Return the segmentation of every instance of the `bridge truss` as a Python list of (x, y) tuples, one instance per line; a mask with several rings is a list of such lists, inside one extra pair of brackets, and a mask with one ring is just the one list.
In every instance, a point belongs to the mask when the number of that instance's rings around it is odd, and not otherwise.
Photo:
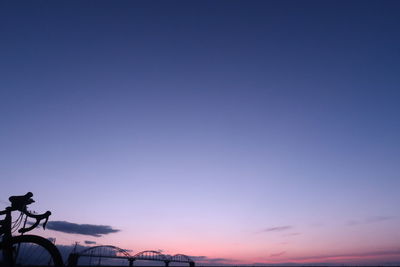
[(146, 261), (163, 262), (166, 267), (169, 267), (170, 263), (185, 263), (189, 264), (189, 267), (195, 267), (195, 262), (191, 258), (184, 254), (168, 255), (162, 253), (158, 251), (148, 250), (137, 253), (132, 256), (128, 251), (114, 246), (107, 245), (105, 246), (96, 246), (85, 249), (79, 252), (73, 253), (70, 254), (68, 260), (68, 266), (74, 267), (72, 266), (95, 265), (118, 265), (122, 266), (128, 263), (129, 266), (134, 266), (135, 261)]

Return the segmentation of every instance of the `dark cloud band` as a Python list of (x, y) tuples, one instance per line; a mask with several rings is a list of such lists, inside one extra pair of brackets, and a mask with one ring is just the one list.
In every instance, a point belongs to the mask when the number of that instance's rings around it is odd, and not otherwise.
[(72, 223), (65, 221), (51, 221), (47, 223), (47, 228), (50, 230), (73, 234), (78, 234), (99, 237), (107, 234), (119, 232), (121, 230), (115, 229), (114, 230), (111, 226), (103, 225), (81, 224)]

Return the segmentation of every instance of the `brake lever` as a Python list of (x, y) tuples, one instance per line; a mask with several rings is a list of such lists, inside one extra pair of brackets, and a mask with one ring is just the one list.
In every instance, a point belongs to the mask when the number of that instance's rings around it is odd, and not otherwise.
[(48, 211), (47, 212), (41, 215), (33, 215), (29, 213), (27, 213), (28, 216), (36, 219), (36, 222), (31, 225), (31, 226), (26, 228), (22, 228), (17, 231), (20, 233), (24, 233), (32, 230), (38, 226), (40, 224), (41, 220), (45, 219), (45, 221), (43, 224), (43, 229), (45, 229), (47, 223), (50, 215), (52, 214), (50, 213), (52, 212)]
[(45, 230), (46, 225), (48, 221), (49, 217), (51, 214), (50, 210), (49, 212), (48, 210), (45, 214), (46, 218), (45, 216), (45, 222), (43, 224), (43, 229)]

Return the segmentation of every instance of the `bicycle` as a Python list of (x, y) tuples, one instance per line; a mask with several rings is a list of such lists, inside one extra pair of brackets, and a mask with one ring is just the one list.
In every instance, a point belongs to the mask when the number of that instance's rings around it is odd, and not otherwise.
[[(34, 214), (27, 210), (27, 206), (35, 201), (32, 198), (33, 194), (29, 192), (22, 196), (13, 196), (9, 198), (11, 206), (0, 212), (0, 215), (5, 215), (5, 219), (0, 221), (0, 235), (2, 239), (0, 243), (0, 266), (8, 267), (23, 266), (64, 266), (60, 252), (54, 244), (49, 240), (37, 235), (25, 235), (23, 234), (36, 228), (42, 220), (45, 220), (43, 224), (43, 229), (45, 229), (48, 219), (52, 212), (48, 211), (42, 214)], [(12, 218), (12, 211), (19, 211), (20, 213), (19, 217), (13, 223)], [(27, 221), (28, 217), (36, 220), (33, 224)], [(17, 231), (22, 235), (13, 236), (12, 234)], [(24, 222), (22, 228), (20, 228), (22, 222)]]

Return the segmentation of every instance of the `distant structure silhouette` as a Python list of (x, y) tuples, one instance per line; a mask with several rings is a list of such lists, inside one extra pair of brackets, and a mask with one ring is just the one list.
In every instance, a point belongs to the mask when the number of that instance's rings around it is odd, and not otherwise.
[(166, 267), (169, 267), (170, 262), (183, 263), (188, 263), (190, 267), (195, 267), (195, 262), (189, 257), (183, 254), (177, 254), (172, 256), (163, 254), (161, 252), (150, 250), (143, 251), (131, 256), (128, 251), (114, 246), (108, 245), (102, 246), (96, 246), (85, 249), (79, 252), (71, 253), (68, 259), (68, 266), (71, 267), (79, 266), (78, 259), (85, 257), (89, 259), (89, 264), (100, 265), (103, 258), (104, 259), (118, 259), (127, 260), (129, 266), (134, 266), (134, 262), (143, 260), (146, 261), (158, 261), (164, 262)]

